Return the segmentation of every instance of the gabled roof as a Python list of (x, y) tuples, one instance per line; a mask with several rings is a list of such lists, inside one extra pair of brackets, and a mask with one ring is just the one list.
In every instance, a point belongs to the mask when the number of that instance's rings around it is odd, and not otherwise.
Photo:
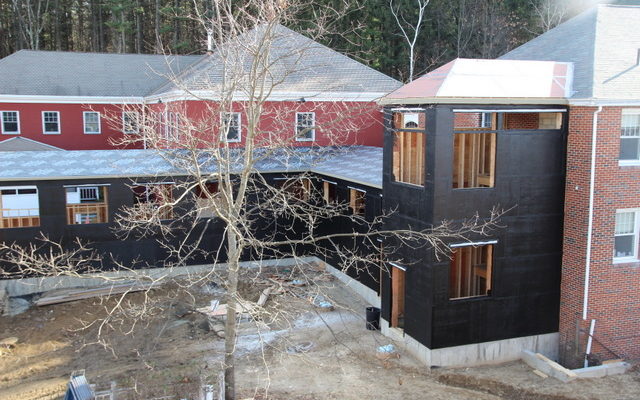
[(3, 151), (63, 151), (65, 150), (54, 146), (39, 142), (31, 139), (20, 137), (13, 137), (5, 140), (0, 141), (0, 152)]
[[(78, 150), (57, 152), (45, 151), (19, 151), (4, 153), (0, 159), (1, 181), (84, 179), (101, 179), (118, 177), (127, 178), (165, 176), (180, 176), (189, 175), (190, 165), (181, 166), (179, 157), (175, 157), (178, 150)], [(382, 188), (382, 149), (377, 147), (361, 146), (345, 146), (320, 148), (300, 147), (285, 149), (261, 160), (256, 166), (257, 170), (264, 173), (295, 172), (309, 171), (378, 188)], [(202, 172), (215, 173), (218, 165), (207, 153), (203, 153), (200, 162)], [(243, 166), (239, 162), (238, 170)]]
[(474, 59), (456, 59), (387, 95), (379, 103), (384, 104), (419, 104), (442, 103), (472, 103), (495, 104), (509, 103), (528, 104), (564, 104), (566, 95), (571, 93), (571, 64), (543, 61), (478, 60)]
[[(266, 87), (276, 92), (320, 94), (325, 93), (377, 93), (381, 96), (401, 86), (400, 82), (388, 76), (281, 25), (275, 25), (270, 35), (273, 35), (269, 50), (269, 63)], [(260, 26), (233, 39), (223, 48), (215, 51), (195, 65), (181, 77), (180, 84), (189, 91), (206, 90), (219, 90), (225, 77), (233, 76), (234, 82), (243, 82), (238, 76), (246, 76), (250, 73), (255, 61), (251, 51), (244, 51), (246, 47), (250, 49), (260, 43), (265, 34), (265, 26)], [(153, 93), (158, 94), (180, 90), (174, 83), (168, 83)], [(239, 86), (238, 91), (242, 92), (243, 88)]]
[(640, 66), (638, 66), (638, 50), (640, 46), (640, 6), (600, 5), (581, 14), (500, 57), (504, 60), (548, 60), (573, 62), (575, 67), (573, 99), (622, 99), (635, 100), (640, 99)]
[(142, 97), (167, 81), (163, 75), (180, 72), (203, 56), (177, 56), (66, 52), (21, 50), (0, 60), (0, 95), (34, 95), (67, 96)]

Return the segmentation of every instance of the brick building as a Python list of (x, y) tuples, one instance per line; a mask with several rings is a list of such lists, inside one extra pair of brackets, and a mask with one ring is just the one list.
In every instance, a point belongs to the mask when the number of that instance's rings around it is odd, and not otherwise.
[(590, 358), (599, 360), (615, 358), (640, 359), (640, 295), (637, 289), (640, 284), (640, 258), (638, 246), (640, 239), (640, 57), (640, 33), (636, 28), (640, 22), (640, 6), (601, 5), (563, 24), (503, 56), (502, 59), (533, 60), (548, 60), (572, 62), (574, 67), (574, 93), (568, 98), (569, 112), (565, 201), (563, 255), (560, 310), (560, 355), (567, 364), (581, 364), (591, 342)]

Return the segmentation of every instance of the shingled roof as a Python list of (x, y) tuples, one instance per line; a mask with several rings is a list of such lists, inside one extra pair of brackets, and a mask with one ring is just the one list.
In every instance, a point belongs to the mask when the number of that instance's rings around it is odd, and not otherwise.
[(518, 60), (541, 60), (574, 62), (574, 92), (571, 99), (601, 99), (605, 100), (622, 99), (640, 99), (640, 66), (638, 66), (638, 50), (640, 46), (640, 6), (600, 5), (581, 14), (502, 56), (501, 59)]
[(140, 97), (145, 96), (166, 81), (163, 75), (180, 72), (190, 65), (202, 58), (202, 56), (175, 56), (128, 54), (90, 53), (21, 50), (0, 60), (0, 95), (39, 95), (62, 96), (95, 96)]
[[(381, 96), (401, 86), (400, 82), (386, 75), (281, 25), (275, 25), (269, 33), (269, 70), (266, 86), (276, 92), (319, 94), (330, 92), (363, 93), (377, 93)], [(254, 63), (253, 51), (267, 33), (264, 26), (260, 26), (233, 39), (222, 49), (217, 50), (196, 64), (180, 78), (180, 85), (192, 91), (219, 89), (224, 77), (233, 74), (234, 83), (242, 82), (236, 74), (248, 75)], [(154, 92), (158, 94), (180, 90), (174, 83), (168, 83)]]

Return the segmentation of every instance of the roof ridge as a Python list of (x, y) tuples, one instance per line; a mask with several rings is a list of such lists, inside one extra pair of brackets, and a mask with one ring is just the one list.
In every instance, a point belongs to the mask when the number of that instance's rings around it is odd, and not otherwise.
[(166, 54), (144, 53), (123, 53), (107, 52), (103, 51), (101, 52), (79, 51), (50, 50), (49, 50), (20, 49), (4, 58), (6, 58), (18, 53), (22, 52), (43, 53), (73, 54), (76, 55), (98, 55), (121, 56), (128, 56), (151, 57), (195, 57), (202, 56), (202, 54)]

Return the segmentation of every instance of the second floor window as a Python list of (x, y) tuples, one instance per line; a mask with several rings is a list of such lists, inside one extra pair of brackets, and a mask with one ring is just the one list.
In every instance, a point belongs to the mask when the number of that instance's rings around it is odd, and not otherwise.
[(240, 113), (234, 112), (222, 112), (221, 115), (221, 130), (220, 137), (222, 141), (233, 142), (241, 142), (241, 122)]
[(123, 133), (128, 134), (134, 134), (139, 133), (139, 116), (138, 112), (132, 111), (125, 111), (122, 115), (123, 129)]
[(100, 114), (97, 112), (83, 112), (84, 134), (101, 134), (100, 125)]
[(311, 141), (315, 140), (315, 113), (311, 112), (304, 112), (300, 113), (296, 113), (296, 141)]
[(354, 188), (350, 188), (350, 200), (349, 205), (354, 215), (365, 215), (365, 204), (366, 192)]
[(635, 162), (640, 161), (640, 110), (623, 110), (622, 116), (619, 160), (622, 162)]
[(60, 134), (60, 119), (59, 112), (55, 111), (42, 111), (43, 129), (43, 134)]
[(19, 111), (2, 111), (0, 114), (1, 124), (1, 128), (2, 134), (19, 134), (20, 129), (19, 122)]
[(615, 221), (614, 257), (614, 259), (618, 261), (632, 261), (637, 259), (638, 253), (638, 210), (620, 210), (616, 212)]

